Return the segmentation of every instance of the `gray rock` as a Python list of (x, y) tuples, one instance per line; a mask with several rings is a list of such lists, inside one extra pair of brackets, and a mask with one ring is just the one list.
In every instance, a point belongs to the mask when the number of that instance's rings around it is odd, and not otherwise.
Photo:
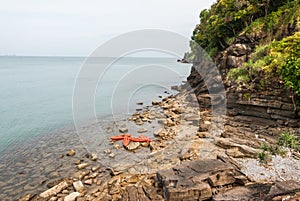
[(143, 133), (149, 131), (147, 129), (143, 128), (140, 129), (136, 132), (140, 133)]
[(126, 127), (123, 127), (119, 128), (119, 130), (121, 133), (125, 133), (128, 132), (128, 128)]
[(205, 160), (199, 160), (191, 161), (184, 163), (178, 167), (166, 170), (161, 170), (157, 172), (157, 178), (159, 182), (163, 189), (163, 195), (166, 200), (204, 200), (208, 199), (212, 197), (212, 191), (210, 185), (205, 181), (207, 181), (214, 186), (219, 186), (224, 185), (231, 184), (235, 182), (235, 178), (233, 176), (235, 169), (231, 164), (228, 164), (216, 159), (207, 159)]

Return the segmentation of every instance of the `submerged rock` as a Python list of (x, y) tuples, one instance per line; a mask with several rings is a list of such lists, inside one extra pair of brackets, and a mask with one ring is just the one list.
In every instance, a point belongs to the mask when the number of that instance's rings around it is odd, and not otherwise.
[(140, 133), (143, 133), (149, 131), (147, 129), (143, 128), (140, 129), (136, 132)]
[(128, 128), (126, 127), (122, 127), (118, 129), (120, 130), (119, 131), (122, 133), (128, 132)]
[(74, 156), (76, 152), (74, 152), (76, 151), (72, 149), (68, 151), (66, 155), (69, 156)]

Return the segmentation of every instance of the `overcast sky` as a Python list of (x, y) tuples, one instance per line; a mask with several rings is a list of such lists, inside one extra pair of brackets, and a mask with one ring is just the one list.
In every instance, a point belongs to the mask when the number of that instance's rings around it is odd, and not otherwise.
[(163, 29), (176, 32), (190, 38), (193, 29), (199, 21), (198, 17), (201, 10), (210, 6), (215, 0), (111, 0), (44, 0), (40, 1), (36, 0), (0, 0), (0, 24), (1, 28), (0, 37), (0, 55), (36, 55), (40, 56), (44, 55), (57, 56), (87, 56), (101, 44), (110, 39), (123, 33), (136, 30), (153, 28), (156, 29)]

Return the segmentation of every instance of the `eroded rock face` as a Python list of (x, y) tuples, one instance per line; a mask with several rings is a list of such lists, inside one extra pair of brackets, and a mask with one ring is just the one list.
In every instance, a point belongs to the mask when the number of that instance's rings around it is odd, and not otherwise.
[(216, 159), (211, 159), (207, 160), (201, 160), (189, 161), (178, 167), (166, 170), (158, 171), (157, 176), (158, 180), (162, 186), (163, 194), (164, 198), (171, 201), (190, 200), (205, 200), (211, 198), (213, 194), (213, 188), (216, 187), (230, 185), (236, 182), (235, 176), (242, 176), (236, 170), (235, 172), (235, 167), (230, 164), (221, 161)]

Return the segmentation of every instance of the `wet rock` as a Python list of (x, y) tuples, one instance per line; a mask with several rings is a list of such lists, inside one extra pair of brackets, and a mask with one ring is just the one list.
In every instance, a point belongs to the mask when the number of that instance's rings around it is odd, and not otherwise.
[(143, 125), (145, 123), (141, 120), (139, 120), (134, 122), (136, 123), (134, 124), (139, 125)]
[(81, 180), (90, 173), (90, 170), (85, 170), (87, 171), (80, 171), (75, 173), (74, 176), (74, 177), (79, 179), (80, 180)]
[(119, 130), (121, 133), (125, 133), (128, 132), (128, 128), (126, 127), (123, 127), (119, 128)]
[(74, 201), (79, 197), (81, 196), (81, 193), (78, 192), (74, 192), (68, 195), (64, 198), (64, 201)]
[(94, 166), (90, 169), (94, 172), (95, 172), (100, 169), (100, 166)]
[(136, 132), (140, 133), (143, 133), (149, 131), (147, 129), (143, 128), (140, 129)]
[(159, 134), (163, 131), (162, 127), (161, 129), (158, 129), (153, 132), (154, 137), (155, 136), (159, 136)]
[(67, 181), (64, 181), (60, 182), (60, 183), (45, 191), (40, 194), (39, 197), (44, 198), (44, 199), (49, 198), (49, 197), (57, 194), (69, 186), (68, 182)]
[(153, 100), (152, 103), (152, 105), (159, 105), (159, 101)]
[(106, 130), (108, 133), (111, 133), (115, 130), (111, 127), (107, 127)]
[(74, 156), (76, 152), (74, 152), (76, 151), (72, 149), (68, 151), (66, 155), (69, 156)]
[(80, 181), (75, 181), (77, 182), (73, 182), (73, 186), (76, 191), (82, 193), (85, 189), (85, 188), (82, 182)]
[(24, 196), (19, 199), (18, 201), (28, 201), (34, 196), (32, 194), (28, 194)]
[(83, 163), (78, 165), (77, 164), (77, 169), (80, 170), (85, 168), (90, 165), (87, 163)]
[(129, 145), (125, 147), (127, 150), (132, 151), (138, 148), (139, 148), (140, 144), (139, 142), (133, 142), (131, 141)]
[(93, 153), (91, 155), (91, 159), (92, 161), (96, 161), (98, 158), (97, 154)]
[(114, 155), (116, 154), (112, 153), (108, 155), (110, 158), (114, 158), (116, 156)]
[(166, 122), (166, 120), (164, 119), (157, 119), (157, 122), (160, 124), (165, 124)]

